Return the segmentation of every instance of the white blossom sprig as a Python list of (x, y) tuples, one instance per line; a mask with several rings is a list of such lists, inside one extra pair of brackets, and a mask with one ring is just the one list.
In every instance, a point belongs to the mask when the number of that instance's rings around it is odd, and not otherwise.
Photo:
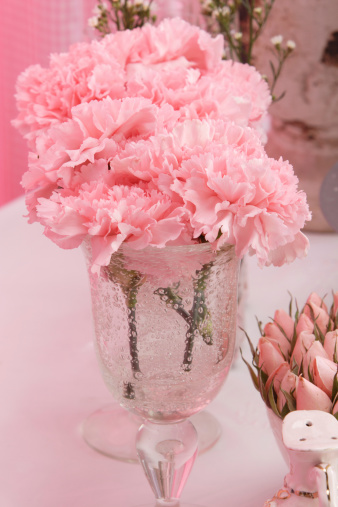
[[(228, 58), (253, 65), (253, 51), (255, 43), (261, 34), (269, 16), (275, 0), (201, 0), (202, 7), (202, 11), (207, 21), (209, 31), (223, 34), (225, 41), (225, 47), (224, 56)], [(272, 73), (272, 78), (269, 80), (266, 76), (274, 102), (280, 100), (285, 95), (284, 91), (278, 98), (273, 94), (276, 83), (280, 75), (285, 62), (297, 45), (292, 41), (287, 41), (286, 47), (282, 47), (283, 38), (280, 34), (271, 39), (273, 46), (275, 58), (277, 62), (270, 61), (270, 66)]]
[(108, 0), (108, 3), (102, 0), (99, 1), (93, 12), (93, 16), (88, 20), (88, 24), (99, 32), (102, 37), (116, 30), (118, 31), (137, 28), (142, 26), (147, 22), (155, 22), (157, 16), (151, 15), (151, 5), (154, 0)]
[(273, 101), (276, 102), (282, 99), (286, 93), (285, 91), (277, 97), (274, 94), (274, 90), (278, 79), (281, 73), (283, 67), (286, 60), (295, 49), (297, 44), (292, 40), (288, 40), (284, 46), (283, 43), (283, 35), (276, 35), (270, 39), (273, 47), (273, 51), (277, 60), (277, 66), (270, 60), (269, 62), (272, 74), (272, 80), (269, 84), (272, 97)]

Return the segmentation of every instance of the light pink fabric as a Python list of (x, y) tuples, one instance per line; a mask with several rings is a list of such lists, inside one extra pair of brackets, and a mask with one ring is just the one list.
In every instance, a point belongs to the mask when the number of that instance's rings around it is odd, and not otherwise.
[(29, 65), (36, 63), (47, 66), (49, 54), (53, 52), (66, 51), (70, 44), (90, 37), (90, 30), (87, 26), (87, 21), (97, 0), (12, 0), (0, 2), (0, 17), (1, 21), (0, 40), (0, 147), (0, 205), (12, 199), (23, 192), (20, 184), (21, 176), (27, 168), (27, 148), (26, 143), (15, 129), (11, 126), (10, 122), (17, 114), (14, 97), (16, 78)]

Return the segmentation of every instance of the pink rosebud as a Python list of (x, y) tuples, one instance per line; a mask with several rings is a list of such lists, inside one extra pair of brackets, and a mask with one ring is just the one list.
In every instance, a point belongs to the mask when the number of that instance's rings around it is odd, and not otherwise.
[(294, 331), (294, 322), (292, 318), (283, 310), (276, 310), (274, 317), (274, 322), (267, 323), (264, 329), (265, 337), (269, 338), (276, 348), (281, 351), (283, 355), (286, 359), (289, 357), (291, 348), (291, 342), (293, 337)]
[(286, 399), (283, 393), (283, 391), (291, 395), (295, 393), (299, 379), (296, 375), (289, 370), (284, 376), (280, 384), (279, 392), (277, 396), (277, 407), (280, 413), (281, 413), (284, 406), (286, 402)]
[(328, 359), (318, 356), (313, 360), (313, 369), (314, 383), (332, 399), (332, 390), (334, 377), (337, 373), (337, 364)]
[(286, 374), (290, 371), (290, 367), (288, 362), (284, 362), (278, 366), (270, 375), (265, 385), (266, 393), (268, 393), (272, 382), (273, 382), (274, 392), (278, 395), (280, 388), (281, 383)]
[(296, 331), (297, 337), (301, 332), (306, 331), (312, 334), (314, 329), (314, 325), (312, 321), (305, 313), (301, 313), (298, 322), (296, 326)]
[(338, 310), (338, 292), (335, 292), (333, 296), (334, 308), (334, 318), (337, 314)]
[(303, 358), (307, 351), (315, 340), (315, 336), (303, 330), (297, 337), (296, 343), (292, 354), (290, 360), (290, 364), (292, 368), (294, 362), (299, 366), (301, 365)]
[(309, 302), (311, 303), (307, 303), (304, 309), (304, 313), (316, 324), (324, 336), (326, 334), (328, 325), (331, 320), (327, 310), (326, 305), (322, 306), (322, 307), (313, 302)]
[(338, 329), (333, 330), (335, 331), (331, 331), (327, 333), (326, 333), (324, 341), (324, 349), (328, 355), (329, 359), (333, 361), (335, 361), (338, 357)]
[(289, 358), (291, 348), (291, 344), (278, 327), (275, 323), (271, 322), (264, 327), (264, 332), (265, 336), (273, 345), (277, 350), (281, 352), (285, 359)]
[(274, 315), (274, 320), (284, 331), (289, 340), (291, 341), (293, 337), (294, 333), (294, 321), (287, 312), (282, 309), (280, 310), (276, 310), (275, 314)]
[(309, 305), (315, 304), (315, 305), (320, 307), (327, 311), (328, 311), (327, 307), (323, 300), (317, 293), (313, 292), (312, 292), (307, 299), (306, 303), (305, 308)]
[(328, 356), (323, 347), (321, 343), (318, 340), (314, 341), (305, 354), (303, 358), (303, 374), (305, 378), (309, 380), (309, 376), (312, 375), (313, 377), (314, 367), (313, 365), (315, 358), (320, 357), (328, 359)]
[(321, 410), (326, 412), (330, 412), (332, 407), (332, 403), (330, 399), (327, 394), (318, 387), (309, 381), (302, 377), (300, 377), (296, 388), (296, 410)]
[(270, 341), (266, 337), (261, 337), (258, 342), (259, 358), (259, 367), (261, 367), (263, 372), (264, 372), (269, 376), (274, 371), (283, 363), (284, 363), (284, 359), (282, 355)]

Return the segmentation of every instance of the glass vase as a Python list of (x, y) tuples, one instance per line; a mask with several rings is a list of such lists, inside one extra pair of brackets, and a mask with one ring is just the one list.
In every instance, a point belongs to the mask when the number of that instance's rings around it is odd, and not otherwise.
[(238, 267), (239, 263), (232, 246), (226, 245), (214, 252), (208, 243), (160, 248), (149, 247), (137, 251), (124, 244), (111, 257), (110, 264), (100, 269), (99, 274), (92, 266), (90, 245), (85, 250), (90, 280), (97, 355), (103, 378), (108, 388), (120, 405), (144, 420), (137, 437), (137, 453), (159, 505), (178, 505), (181, 492), (197, 453), (197, 436), (194, 427), (187, 419), (204, 408), (218, 393), (230, 369), (235, 345)]
[[(125, 462), (138, 464), (139, 462), (135, 444), (137, 432), (140, 426), (144, 422), (142, 418), (124, 409), (117, 402), (113, 401), (112, 402), (98, 409), (90, 414), (83, 423), (81, 428), (82, 436), (86, 443), (94, 450), (108, 457)], [(190, 417), (197, 432), (198, 440), (198, 455), (203, 454), (214, 446), (221, 436), (222, 431), (221, 426), (217, 418), (207, 410), (203, 410)]]

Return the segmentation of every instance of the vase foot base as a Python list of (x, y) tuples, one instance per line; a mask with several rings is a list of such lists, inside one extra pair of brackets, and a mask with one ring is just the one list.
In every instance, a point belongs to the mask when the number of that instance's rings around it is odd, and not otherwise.
[[(92, 413), (84, 422), (82, 428), (82, 434), (85, 441), (90, 447), (108, 457), (122, 461), (132, 463), (139, 463), (135, 445), (136, 435), (139, 428), (142, 423), (142, 420), (121, 407), (117, 404), (111, 404)], [(221, 426), (215, 417), (207, 411), (203, 411), (196, 414), (190, 418), (198, 433), (198, 442), (199, 454), (204, 452), (213, 447), (220, 437), (221, 433)], [(179, 507), (186, 507), (180, 503)]]
[(177, 503), (168, 501), (169, 502), (164, 502), (160, 503), (160, 502), (138, 505), (137, 507), (207, 507), (204, 505), (200, 505), (182, 502)]

